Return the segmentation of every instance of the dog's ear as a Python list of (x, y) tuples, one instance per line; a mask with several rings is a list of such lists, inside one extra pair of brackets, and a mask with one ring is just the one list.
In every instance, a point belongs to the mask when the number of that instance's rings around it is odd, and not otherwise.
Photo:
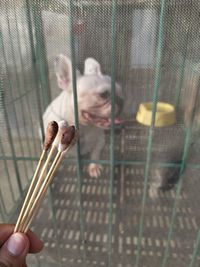
[(61, 54), (57, 56), (54, 62), (55, 73), (56, 73), (57, 78), (58, 86), (60, 89), (67, 90), (71, 81), (72, 77), (71, 62), (69, 58)]
[(72, 70), (71, 63), (70, 59), (62, 54), (61, 54), (57, 56), (54, 63), (55, 71), (57, 78), (58, 85), (60, 89), (67, 90), (69, 89), (69, 86), (72, 80)]
[(84, 67), (84, 75), (97, 75), (102, 76), (101, 69), (99, 62), (97, 61), (93, 58), (88, 58), (85, 60)]

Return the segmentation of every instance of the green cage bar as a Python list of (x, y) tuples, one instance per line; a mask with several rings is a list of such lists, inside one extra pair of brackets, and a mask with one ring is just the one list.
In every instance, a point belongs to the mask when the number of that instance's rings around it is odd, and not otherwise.
[[(75, 125), (76, 128), (79, 129), (78, 108), (77, 93), (76, 72), (75, 50), (75, 42), (73, 28), (73, 16), (75, 13), (75, 8), (74, 4), (72, 0), (70, 0), (69, 3), (69, 7), (70, 21), (69, 19), (70, 25), (70, 43), (71, 53), (72, 73), (72, 81), (73, 89), (74, 105)], [(84, 213), (82, 197), (82, 188), (81, 167), (81, 162), (80, 147), (80, 143), (78, 139), (77, 146), (77, 161), (76, 159), (77, 167), (77, 176), (78, 196), (78, 201), (80, 216), (80, 227), (81, 239), (83, 247), (83, 252), (82, 255), (84, 263), (85, 261), (85, 226)]]
[[(25, 68), (22, 57), (22, 53), (20, 44), (19, 29), (18, 21), (16, 11), (16, 5), (14, 2), (14, 15), (16, 28), (17, 36), (17, 40), (19, 44), (19, 49), (18, 49), (20, 61), (20, 63), (22, 70), (23, 81), (23, 85), (20, 86), (23, 88), (23, 93), (21, 93), (21, 95), (22, 99), (24, 95), (28, 94), (28, 91), (26, 89), (28, 86), (28, 82), (25, 73)], [(27, 141), (28, 154), (31, 156), (32, 153), (31, 148), (29, 143)], [(29, 113), (30, 115), (31, 113), (30, 102), (31, 101), (27, 100), (27, 105)], [(33, 123), (32, 116), (29, 116), (31, 123), (32, 125)], [(36, 154), (36, 149), (35, 142), (34, 143), (34, 151)], [(27, 131), (25, 131), (26, 133), (26, 138), (29, 139), (27, 138), (28, 134)], [(33, 87), (31, 87), (30, 91), (33, 91)], [(32, 134), (32, 139), (34, 139), (33, 132)], [(34, 167), (32, 163), (32, 172)], [(27, 177), (28, 179), (28, 174)]]
[(115, 116), (115, 92), (116, 88), (115, 84), (116, 78), (116, 28), (117, 6), (117, 0), (112, 0), (112, 23), (111, 27), (112, 45), (112, 53), (111, 57), (112, 61), (111, 66), (111, 119), (110, 140), (110, 171), (109, 176), (110, 174), (109, 183), (109, 223), (108, 242), (109, 246), (108, 249), (108, 253), (109, 257), (108, 264), (109, 267), (113, 266), (112, 259), (112, 240), (113, 233), (112, 229), (113, 213), (113, 189), (114, 175), (115, 159), (114, 152), (115, 138), (114, 134), (115, 122), (114, 124)]
[[(3, 73), (1, 66), (0, 69), (0, 112), (2, 115), (4, 107), (3, 102)], [(6, 220), (7, 213), (6, 208), (4, 204), (2, 193), (2, 190), (0, 190), (0, 215), (5, 222)], [(5, 158), (4, 154), (3, 156), (4, 166), (6, 166)], [(7, 175), (8, 175), (9, 182), (10, 182), (10, 178), (8, 173)], [(0, 141), (0, 146), (1, 144), (1, 139)], [(0, 121), (1, 124), (3, 122), (1, 121)], [(6, 170), (7, 172), (7, 169)]]
[(32, 8), (33, 18), (33, 23), (35, 31), (36, 39), (35, 51), (36, 61), (36, 65), (38, 66), (38, 70), (40, 82), (40, 87), (42, 91), (42, 98), (44, 102), (43, 104), (46, 108), (47, 105), (51, 99), (50, 91), (49, 88), (50, 88), (48, 78), (48, 70), (47, 65), (46, 52), (45, 43), (43, 37), (43, 27), (41, 11), (39, 4), (37, 1), (33, 1), (33, 3), (27, 2), (27, 4), (29, 3), (31, 10)]
[[(29, 1), (30, 0), (25, 0), (24, 5), (25, 7), (26, 19), (28, 26), (28, 34), (30, 43), (31, 57), (31, 62), (33, 73), (34, 80), (36, 88), (36, 93), (38, 108), (38, 113), (41, 114), (42, 114), (41, 100), (39, 91), (40, 87), (38, 71), (37, 70), (37, 66), (36, 53), (34, 44), (33, 25), (33, 23), (31, 17), (31, 13), (32, 7)], [(39, 122), (42, 136), (42, 140), (44, 140), (44, 133), (42, 117), (40, 115), (39, 117)]]
[(141, 253), (141, 242), (143, 234), (144, 220), (144, 216), (145, 208), (147, 197), (147, 189), (149, 177), (150, 164), (151, 162), (152, 144), (154, 129), (156, 115), (157, 107), (157, 102), (159, 85), (161, 70), (163, 48), (164, 28), (165, 17), (167, 4), (167, 1), (163, 0), (161, 2), (160, 12), (159, 27), (157, 50), (155, 74), (153, 92), (153, 96), (152, 100), (153, 104), (152, 111), (152, 116), (151, 125), (149, 129), (148, 139), (147, 150), (147, 154), (145, 167), (144, 178), (144, 186), (142, 199), (141, 210), (141, 214), (139, 228), (138, 241), (137, 250), (137, 254), (135, 262), (135, 267), (139, 266), (139, 262)]

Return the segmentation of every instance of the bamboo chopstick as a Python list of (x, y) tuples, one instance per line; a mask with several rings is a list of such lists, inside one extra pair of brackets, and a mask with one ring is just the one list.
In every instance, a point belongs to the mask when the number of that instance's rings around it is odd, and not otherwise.
[(48, 124), (46, 131), (45, 139), (42, 152), (33, 177), (30, 185), (20, 213), (15, 227), (14, 229), (14, 233), (20, 231), (19, 226), (21, 222), (23, 215), (29, 202), (35, 186), (36, 186), (38, 179), (39, 172), (42, 166), (42, 163), (47, 153), (57, 134), (58, 130), (58, 126), (57, 122), (53, 121)]
[[(63, 157), (72, 145), (76, 142), (77, 138), (77, 131), (74, 126), (69, 126), (69, 128), (64, 120), (57, 124), (59, 125), (56, 137), (54, 136), (53, 141), (51, 137), (52, 146), (46, 161), (44, 164), (39, 176), (39, 171), (41, 168), (41, 164), (46, 153), (46, 151), (42, 153), (41, 157), (39, 161), (29, 189), (23, 205), (15, 227), (15, 232), (22, 232), (26, 233), (45, 195), (49, 185), (53, 178), (54, 174), (58, 167)], [(45, 176), (48, 165), (56, 148), (58, 148), (58, 151), (48, 172), (46, 176)]]
[(61, 154), (62, 153), (58, 152), (55, 159), (54, 160), (48, 173), (40, 189), (28, 211), (28, 216), (23, 219), (25, 219), (23, 223), (21, 231), (25, 233), (26, 233), (39, 207), (43, 199), (44, 198), (49, 185), (51, 182), (53, 178), (53, 176), (61, 160)]

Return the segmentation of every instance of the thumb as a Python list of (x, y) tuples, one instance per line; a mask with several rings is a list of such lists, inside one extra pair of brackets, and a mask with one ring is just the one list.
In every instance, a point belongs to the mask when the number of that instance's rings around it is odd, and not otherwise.
[(26, 235), (25, 235), (21, 233), (14, 233), (16, 234), (12, 234), (3, 246), (1, 247), (0, 252), (0, 266), (7, 267), (19, 267), (26, 266), (26, 256), (29, 250), (29, 240)]

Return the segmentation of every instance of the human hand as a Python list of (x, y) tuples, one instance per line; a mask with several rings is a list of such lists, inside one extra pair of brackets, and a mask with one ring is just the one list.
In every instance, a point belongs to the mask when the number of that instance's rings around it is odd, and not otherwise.
[(41, 251), (43, 247), (43, 242), (40, 240), (38, 238), (34, 233), (29, 230), (26, 235), (21, 233), (15, 233), (13, 234), (14, 229), (14, 225), (4, 224), (0, 224), (0, 267), (26, 267), (26, 257), (28, 253), (36, 253)]

